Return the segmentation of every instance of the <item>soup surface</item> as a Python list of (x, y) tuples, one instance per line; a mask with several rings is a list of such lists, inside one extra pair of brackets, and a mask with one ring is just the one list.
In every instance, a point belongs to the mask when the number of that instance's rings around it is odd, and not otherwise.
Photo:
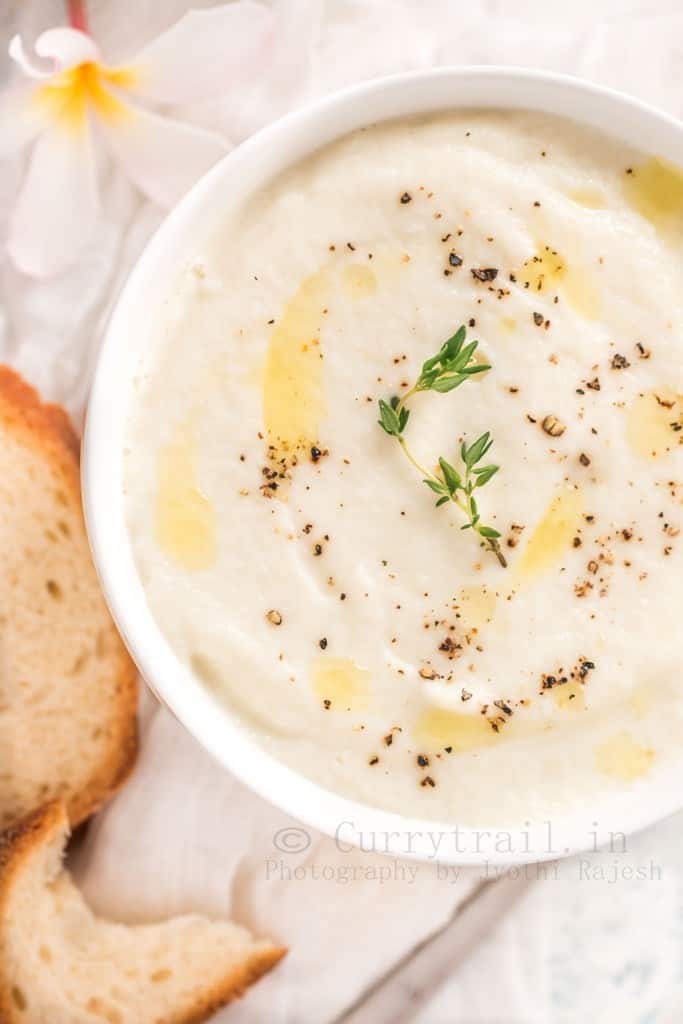
[(216, 212), (216, 231), (194, 253), (145, 344), (129, 414), (125, 480), (128, 524), (135, 557), (151, 610), (176, 653), (236, 713), (261, 746), (330, 790), (386, 809), (461, 824), (529, 820), (572, 809), (597, 793), (636, 786), (680, 754), (683, 720), (680, 670), (683, 559), (683, 172), (656, 156), (639, 153), (568, 121), (528, 114), (460, 112), (385, 124), (354, 133), (294, 166), (227, 219)]

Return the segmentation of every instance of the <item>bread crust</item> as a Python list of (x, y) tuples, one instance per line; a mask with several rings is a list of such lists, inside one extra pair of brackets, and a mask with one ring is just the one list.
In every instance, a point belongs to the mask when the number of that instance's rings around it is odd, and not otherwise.
[(8, 915), (8, 905), (14, 883), (34, 851), (49, 841), (58, 831), (63, 830), (65, 838), (68, 834), (68, 822), (64, 804), (60, 801), (53, 801), (34, 811), (23, 819), (0, 834), (0, 1024), (30, 1024), (25, 1018), (22, 1022), (12, 995), (12, 979), (6, 975), (6, 958), (4, 954), (3, 928)]
[[(72, 500), (85, 536), (85, 527), (82, 509), (79, 466), (80, 442), (66, 411), (56, 404), (43, 403), (37, 391), (10, 367), (0, 365), (0, 425), (9, 433), (46, 460)], [(138, 747), (137, 710), (138, 696), (138, 672), (110, 618), (110, 643), (109, 647), (118, 705), (116, 717), (105, 724), (109, 743), (106, 755), (99, 764), (93, 765), (89, 783), (83, 791), (64, 795), (70, 824), (74, 827), (90, 816), (121, 787), (131, 772), (136, 759)]]
[[(0, 921), (4, 919), (6, 904), (14, 876), (24, 865), (25, 860), (36, 849), (49, 842), (58, 832), (63, 831), (65, 842), (69, 832), (69, 825), (64, 803), (59, 800), (54, 800), (33, 811), (19, 822), (11, 826), (0, 834)], [(3, 966), (0, 958), (0, 972)]]
[(216, 985), (200, 999), (192, 1010), (185, 1014), (178, 1014), (168, 1019), (168, 1024), (201, 1024), (209, 1019), (220, 1009), (234, 1000), (243, 996), (247, 989), (275, 966), (288, 953), (285, 947), (272, 947), (274, 948), (254, 952), (247, 964), (231, 971)]
[[(30, 857), (43, 846), (48, 844), (61, 834), (65, 843), (69, 828), (66, 810), (62, 801), (56, 799), (38, 809), (0, 835), (0, 1024), (30, 1024), (30, 1020), (19, 1011), (12, 996), (12, 980), (5, 975), (3, 951), (3, 930), (7, 917), (8, 905), (13, 886), (23, 870), (30, 870)], [(189, 1011), (172, 1015), (163, 1024), (201, 1024), (234, 999), (241, 997), (247, 989), (281, 960), (287, 952), (287, 948), (274, 946), (266, 949), (255, 950), (246, 963), (232, 969), (216, 984), (199, 998)]]

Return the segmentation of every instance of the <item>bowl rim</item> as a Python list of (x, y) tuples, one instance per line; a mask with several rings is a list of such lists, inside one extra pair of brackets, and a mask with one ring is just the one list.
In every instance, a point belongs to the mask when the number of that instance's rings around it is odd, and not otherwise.
[[(145, 336), (135, 325), (144, 322), (145, 303), (157, 310), (149, 295), (163, 302), (163, 270), (188, 263), (189, 239), (203, 239), (200, 214), (224, 182), (248, 195), (261, 186), (240, 184), (239, 173), (254, 169), (258, 156), (275, 151), (290, 154), (262, 177), (265, 182), (288, 165), (356, 127), (410, 114), (462, 107), (529, 109), (567, 116), (594, 127), (592, 108), (632, 117), (642, 131), (632, 145), (647, 150), (647, 140), (672, 135), (668, 154), (683, 166), (683, 123), (636, 98), (571, 76), (532, 69), (491, 65), (473, 65), (406, 72), (355, 84), (328, 95), (269, 124), (225, 156), (178, 203), (149, 240), (130, 273), (112, 311), (95, 367), (86, 416), (82, 461), (82, 477), (85, 520), (97, 572), (114, 619), (147, 684), (204, 749), (251, 790), (308, 827), (332, 837), (343, 852), (359, 849), (450, 865), (517, 865), (594, 851), (624, 834), (633, 834), (683, 807), (683, 795), (661, 795), (664, 787), (650, 778), (625, 793), (613, 793), (558, 819), (477, 827), (412, 817), (366, 805), (325, 789), (294, 771), (260, 747), (239, 722), (176, 657), (151, 614), (132, 555), (124, 514), (122, 478), (125, 405), (120, 392), (131, 384), (132, 368), (122, 369), (121, 353), (131, 336)], [(307, 830), (292, 826), (295, 846), (280, 845), (274, 835), (275, 852), (298, 852), (312, 842)], [(459, 104), (448, 87), (477, 93), (482, 99)], [(590, 106), (588, 118), (558, 110), (558, 106)]]

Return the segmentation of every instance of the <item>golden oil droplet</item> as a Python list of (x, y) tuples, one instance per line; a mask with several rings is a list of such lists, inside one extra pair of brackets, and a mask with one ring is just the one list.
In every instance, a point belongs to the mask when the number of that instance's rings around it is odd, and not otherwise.
[(373, 270), (368, 266), (364, 264), (355, 263), (345, 266), (342, 272), (342, 278), (345, 290), (349, 297), (355, 299), (365, 297), (374, 294), (377, 289), (377, 279)]
[(596, 766), (600, 772), (608, 776), (624, 781), (633, 781), (645, 775), (650, 769), (654, 756), (654, 751), (638, 743), (628, 731), (622, 731), (615, 734), (598, 746), (595, 753)]
[(367, 708), (370, 694), (370, 672), (349, 659), (334, 657), (319, 657), (312, 663), (311, 674), (313, 689), (322, 702), (330, 701), (329, 710), (333, 711), (360, 710)]
[(661, 232), (683, 232), (683, 170), (666, 160), (653, 156), (643, 164), (632, 169), (632, 173), (625, 175), (624, 190), (627, 199), (635, 209)]
[(507, 317), (501, 317), (500, 322), (500, 328), (504, 333), (509, 335), (514, 334), (517, 328), (517, 321), (513, 318), (505, 316)]
[(569, 711), (584, 710), (586, 706), (585, 695), (585, 687), (577, 682), (571, 682), (554, 687), (551, 692), (556, 705), (560, 709)]
[(542, 518), (533, 532), (515, 567), (513, 580), (530, 581), (536, 578), (554, 566), (571, 545), (577, 529), (580, 525), (583, 506), (580, 490), (564, 487), (552, 500)]
[(158, 486), (156, 504), (156, 536), (161, 549), (180, 566), (189, 571), (198, 571), (209, 568), (215, 560), (216, 550), (216, 520), (215, 511), (210, 501), (200, 490), (197, 479), (197, 441), (193, 429), (187, 424), (178, 429), (172, 441), (161, 448), (158, 458)]
[(439, 749), (450, 746), (458, 753), (494, 744), (503, 738), (505, 729), (509, 728), (509, 724), (501, 725), (498, 732), (494, 730), (488, 718), (478, 713), (467, 714), (436, 708), (429, 708), (422, 713), (415, 726), (415, 740), (429, 750)]
[(626, 416), (626, 431), (629, 444), (634, 452), (643, 458), (652, 459), (660, 458), (676, 447), (682, 434), (673, 430), (672, 424), (680, 422), (683, 415), (683, 404), (675, 393), (663, 388), (656, 392), (643, 394), (637, 397), (628, 410)]
[(524, 267), (519, 276), (523, 284), (531, 293), (540, 294), (546, 294), (556, 289), (565, 279), (567, 272), (566, 262), (560, 254), (548, 246), (541, 246), (536, 254), (524, 263)]
[(496, 596), (494, 592), (483, 586), (471, 586), (463, 588), (460, 593), (456, 606), (462, 617), (463, 623), (466, 629), (481, 629), (494, 618), (496, 607)]
[(633, 690), (628, 700), (629, 706), (636, 718), (641, 719), (645, 718), (650, 710), (654, 703), (654, 697), (653, 686), (646, 683), (642, 683)]
[(600, 294), (597, 288), (590, 280), (588, 274), (576, 268), (569, 267), (566, 274), (562, 290), (562, 294), (574, 311), (587, 320), (594, 320), (598, 318), (601, 308)]
[(580, 268), (571, 264), (560, 254), (549, 246), (545, 245), (540, 247), (536, 255), (526, 262), (518, 277), (531, 294), (545, 294), (559, 292), (576, 313), (588, 320), (596, 319), (599, 314), (601, 305), (599, 292), (587, 273)]
[(605, 209), (607, 204), (603, 193), (598, 188), (585, 187), (575, 189), (568, 193), (569, 198), (577, 204), (587, 209), (594, 210)]
[(289, 302), (271, 334), (263, 377), (263, 402), (264, 420), (269, 442), (279, 451), (290, 451), (296, 447), (313, 444), (318, 440), (320, 423), (326, 412), (322, 351), (320, 340), (320, 329), (329, 287), (329, 271), (324, 268), (306, 279)]

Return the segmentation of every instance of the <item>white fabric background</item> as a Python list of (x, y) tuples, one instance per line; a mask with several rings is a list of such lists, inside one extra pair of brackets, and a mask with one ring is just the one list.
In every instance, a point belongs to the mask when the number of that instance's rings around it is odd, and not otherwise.
[[(95, 908), (116, 918), (141, 920), (190, 909), (232, 916), (292, 947), (288, 960), (237, 1007), (227, 1009), (216, 1019), (254, 1024), (321, 1024), (332, 1019), (421, 940), (441, 926), (478, 881), (476, 872), (463, 872), (453, 885), (437, 879), (433, 868), (421, 866), (413, 878), (408, 867), (372, 854), (343, 854), (328, 840), (313, 834), (310, 847), (300, 854), (279, 854), (272, 843), (275, 832), (291, 822), (218, 770), (167, 713), (149, 704), (140, 763), (132, 781), (91, 827), (77, 864), (78, 877)], [(675, 114), (683, 116), (683, 0), (387, 0), (273, 0), (278, 30), (272, 59), (221, 101), (180, 113), (222, 131), (235, 143), (284, 111), (345, 83), (402, 69), (448, 63), (510, 63), (565, 71), (629, 91)], [(454, 973), (419, 1016), (423, 1024), (565, 1024), (590, 1018), (601, 1024), (672, 1024), (683, 1019), (683, 879), (680, 816), (630, 841), (628, 852), (591, 858), (591, 865), (637, 866), (650, 874), (646, 879), (586, 880), (576, 859), (563, 864), (556, 878), (519, 877), (520, 888), (533, 881), (522, 901)], [(104, 165), (104, 212), (96, 235), (78, 264), (56, 280), (35, 284), (0, 262), (0, 358), (21, 370), (47, 397), (64, 402), (79, 422), (104, 322), (125, 274), (162, 215), (140, 199), (111, 167)], [(91, 0), (92, 30), (107, 57), (126, 56), (167, 26), (189, 6), (179, 0)], [(29, 36), (62, 20), (62, 5), (54, 0), (5, 0), (0, 6), (0, 43), (19, 27)], [(0, 224), (5, 220), (23, 165), (1, 167)], [(305, 879), (281, 878), (279, 862), (304, 871)], [(315, 879), (312, 872), (324, 869), (331, 879)], [(366, 876), (348, 881), (351, 867)], [(379, 880), (379, 868), (391, 871), (389, 880)], [(8, 67), (0, 54), (0, 81)]]

